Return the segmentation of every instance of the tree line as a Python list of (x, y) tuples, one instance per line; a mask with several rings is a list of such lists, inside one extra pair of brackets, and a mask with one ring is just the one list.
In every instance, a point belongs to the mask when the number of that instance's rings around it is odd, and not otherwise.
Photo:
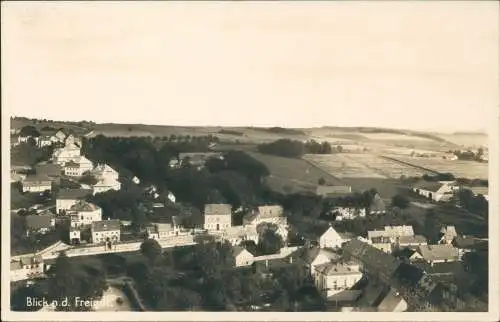
[(261, 153), (279, 156), (284, 157), (295, 158), (299, 158), (305, 154), (329, 154), (338, 152), (342, 152), (342, 148), (340, 145), (336, 146), (332, 146), (329, 142), (325, 141), (321, 142), (321, 143), (314, 140), (310, 140), (303, 142), (295, 140), (287, 139), (281, 139), (268, 143), (263, 143), (257, 146), (258, 151)]

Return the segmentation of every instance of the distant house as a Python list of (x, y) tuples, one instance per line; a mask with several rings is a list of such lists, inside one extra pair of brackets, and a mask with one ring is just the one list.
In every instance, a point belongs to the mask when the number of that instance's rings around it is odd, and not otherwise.
[(320, 264), (315, 267), (315, 284), (319, 292), (326, 298), (351, 288), (362, 278), (362, 274), (359, 269), (359, 265), (353, 263), (333, 262), (327, 262), (329, 263)]
[(340, 234), (336, 232), (334, 228), (331, 226), (326, 229), (326, 230), (319, 238), (319, 246), (322, 248), (340, 248), (345, 241)]
[(26, 236), (37, 233), (45, 234), (53, 229), (55, 225), (55, 216), (52, 214), (43, 214), (39, 215), (29, 215), (25, 217)]
[(258, 244), (259, 236), (257, 231), (256, 226), (232, 226), (223, 230), (217, 231), (211, 231), (211, 233), (215, 234), (223, 240), (228, 241), (232, 245), (240, 245), (244, 241), (252, 241), (256, 244)]
[(41, 255), (37, 255), (33, 256), (24, 256), (17, 260), (11, 261), (10, 268), (10, 274), (9, 274), (11, 282), (15, 282), (32, 278), (37, 278), (42, 276), (44, 272), (44, 263), (43, 259)]
[(56, 197), (56, 213), (59, 214), (64, 210), (69, 210), (72, 206), (76, 204), (78, 200), (84, 199), (87, 196), (92, 194), (92, 191), (87, 189), (61, 189), (58, 193)]
[(68, 209), (67, 213), (70, 217), (71, 227), (76, 228), (92, 224), (94, 222), (102, 220), (102, 209), (96, 205), (90, 203), (83, 200), (79, 200)]
[(336, 197), (348, 195), (352, 193), (352, 188), (349, 186), (344, 186), (324, 185), (318, 185), (316, 189), (316, 194), (320, 196), (325, 198), (330, 197)]
[(206, 204), (204, 210), (204, 229), (217, 231), (225, 229), (231, 227), (232, 223), (231, 215), (232, 215), (231, 209), (231, 205), (227, 204)]
[(235, 257), (235, 263), (236, 267), (247, 266), (249, 266), (253, 264), (254, 260), (254, 256), (243, 247), (239, 246), (233, 246), (233, 250), (232, 248), (234, 259)]
[(91, 223), (91, 229), (92, 243), (106, 243), (108, 242), (115, 243), (120, 241), (120, 220), (105, 220), (103, 221), (96, 221)]
[(56, 148), (53, 153), (52, 158), (53, 163), (56, 163), (62, 166), (68, 162), (70, 161), (74, 161), (76, 159), (80, 156), (81, 152), (80, 148), (75, 146), (70, 147)]
[(378, 193), (374, 195), (373, 199), (369, 208), (369, 214), (372, 215), (376, 215), (385, 214), (386, 212), (386, 207), (384, 202)]
[(410, 237), (414, 236), (413, 227), (408, 225), (402, 225), (400, 226), (385, 226), (383, 230), (376, 230), (368, 231), (368, 240), (372, 240), (373, 238), (384, 237), (391, 239), (391, 243), (395, 243), (398, 238), (403, 236)]
[(412, 191), (420, 195), (433, 200), (437, 202), (442, 201), (449, 201), (453, 195), (454, 189), (453, 184), (449, 183), (435, 182), (423, 181), (418, 183), (412, 187)]
[(440, 244), (436, 245), (431, 245), (421, 246), (416, 250), (422, 257), (426, 261), (431, 264), (436, 263), (458, 261), (460, 258), (458, 249), (449, 244)]
[(140, 184), (140, 179), (136, 176), (135, 175), (132, 179), (132, 182), (136, 184)]
[(412, 236), (401, 236), (396, 238), (396, 244), (398, 248), (409, 248), (427, 245), (427, 240), (424, 236), (420, 235), (416, 235)]
[(284, 215), (284, 211), (281, 205), (267, 205), (265, 206), (260, 206), (253, 212), (246, 214), (243, 219), (243, 225), (252, 225), (256, 226), (262, 223), (266, 223), (275, 224), (279, 226), (287, 226), (287, 219)]
[(353, 207), (335, 207), (329, 211), (334, 216), (337, 221), (347, 220), (351, 220), (357, 218), (362, 218), (366, 217), (366, 210), (365, 208)]
[(53, 136), (47, 135), (42, 135), (38, 138), (37, 142), (37, 146), (41, 148), (46, 146), (50, 146), (52, 145), (54, 141), (52, 137)]
[(24, 180), (22, 183), (22, 191), (25, 192), (40, 192), (51, 191), (52, 187), (52, 182), (48, 176), (44, 175), (28, 175)]
[(176, 202), (176, 198), (174, 194), (172, 192), (168, 191), (167, 198), (170, 202), (174, 203)]
[(454, 238), (458, 236), (458, 235), (454, 226), (449, 225), (442, 228), (440, 232), (442, 235), (442, 236), (439, 242), (445, 244), (451, 244)]

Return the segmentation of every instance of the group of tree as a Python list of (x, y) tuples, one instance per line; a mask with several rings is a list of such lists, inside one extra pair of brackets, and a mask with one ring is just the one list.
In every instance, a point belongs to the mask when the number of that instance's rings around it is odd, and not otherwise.
[(19, 135), (22, 137), (38, 137), (40, 136), (40, 132), (38, 131), (36, 127), (30, 125), (26, 125), (20, 129)]
[(268, 143), (263, 143), (257, 146), (258, 151), (262, 153), (284, 157), (295, 158), (299, 158), (306, 154), (329, 154), (338, 152), (342, 152), (342, 147), (340, 146), (333, 147), (329, 142), (325, 141), (320, 143), (314, 140), (309, 140), (305, 143), (300, 141), (288, 139), (281, 139)]
[(458, 193), (458, 200), (461, 206), (466, 209), (472, 213), (478, 214), (482, 216), (487, 219), (488, 215), (489, 207), (489, 203), (483, 195), (475, 195), (471, 190), (467, 189), (460, 189)]
[(453, 151), (449, 151), (449, 152), (453, 152), (453, 154), (457, 156), (459, 160), (474, 161), (483, 162), (482, 158), (484, 154), (484, 150), (481, 146), (476, 152), (470, 151), (472, 150), (463, 151), (457, 150)]

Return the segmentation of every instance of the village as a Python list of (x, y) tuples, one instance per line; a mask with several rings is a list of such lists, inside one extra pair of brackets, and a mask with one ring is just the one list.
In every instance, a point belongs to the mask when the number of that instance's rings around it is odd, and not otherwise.
[[(229, 243), (232, 247), (235, 268), (252, 268), (263, 274), (276, 267), (301, 266), (331, 310), (391, 312), (459, 310), (480, 310), (488, 307), (486, 303), (469, 294), (462, 294), (455, 283), (457, 268), (466, 254), (487, 248), (487, 238), (468, 236), (451, 225), (439, 227), (439, 239), (432, 241), (416, 233), (411, 225), (385, 225), (361, 235), (336, 229), (337, 224), (360, 219), (384, 216), (393, 209), (375, 192), (368, 207), (350, 204), (331, 206), (325, 213), (327, 224), (313, 236), (298, 236), (298, 241), (291, 242), (290, 232), (295, 228), (289, 219), (289, 212), (280, 204), (263, 204), (252, 209), (235, 208), (229, 203), (207, 203), (201, 211), (201, 220), (185, 227), (183, 218), (177, 214), (159, 222), (147, 222), (140, 231), (141, 239), (130, 235), (132, 222), (111, 218), (100, 206), (88, 201), (89, 196), (97, 196), (109, 191), (120, 191), (123, 185), (120, 173), (108, 164), (91, 160), (82, 153), (82, 138), (61, 129), (54, 133), (37, 136), (24, 135), (13, 132), (12, 148), (29, 143), (37, 148), (53, 147), (49, 160), (38, 163), (32, 169), (11, 166), (11, 183), (16, 186), (21, 194), (38, 195), (44, 202), (13, 211), (23, 214), (25, 238), (43, 236), (63, 227), (65, 236), (44, 248), (11, 256), (11, 283), (28, 283), (32, 280), (42, 278), (61, 253), (71, 258), (116, 253), (138, 252), (145, 240), (154, 240), (164, 249), (182, 247), (210, 242)], [(459, 207), (454, 196), (463, 189), (470, 189), (452, 180), (440, 181), (419, 181), (407, 188), (421, 204), (423, 199), (435, 204), (449, 203)], [(145, 212), (151, 212), (168, 207), (184, 207), (170, 190), (165, 190), (160, 193), (155, 185), (142, 185), (141, 178), (132, 175), (127, 184), (139, 187), (151, 201)], [(220, 152), (184, 153), (169, 161), (169, 167), (176, 168), (187, 162), (200, 170), (210, 158), (225, 160)], [(268, 229), (283, 242), (272, 254), (257, 254), (254, 250)], [(352, 187), (320, 184), (315, 192), (322, 197), (353, 195)], [(486, 189), (471, 191), (475, 195), (488, 197)], [(252, 305), (252, 310), (262, 310), (269, 304)], [(235, 213), (241, 215), (243, 221), (235, 223)], [(62, 182), (70, 182), (69, 186), (63, 187)]]

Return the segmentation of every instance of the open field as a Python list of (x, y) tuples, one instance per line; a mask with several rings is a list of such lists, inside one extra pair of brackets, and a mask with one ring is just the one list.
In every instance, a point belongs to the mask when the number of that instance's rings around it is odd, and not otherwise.
[(485, 134), (476, 133), (464, 134), (460, 134), (439, 134), (438, 136), (448, 141), (464, 147), (481, 146), (488, 146), (488, 136)]
[(352, 153), (338, 153), (340, 154), (320, 155), (305, 155), (304, 158), (334, 176), (341, 179), (346, 178), (359, 178), (398, 179), (402, 176), (421, 176), (428, 172), (409, 166), (385, 159), (377, 155), (366, 153), (350, 154)]
[(473, 161), (447, 160), (436, 158), (426, 158), (410, 157), (398, 155), (386, 155), (389, 157), (411, 164), (439, 172), (446, 173), (452, 173), (456, 177), (460, 177), (472, 179), (488, 179), (488, 163), (481, 163)]
[(267, 155), (255, 152), (246, 152), (251, 156), (267, 166), (271, 174), (268, 179), (268, 183), (273, 190), (286, 193), (291, 193), (297, 191), (302, 191), (314, 189), (318, 185), (318, 181), (320, 178), (324, 178), (327, 184), (338, 185), (343, 183), (341, 181), (304, 160)]

